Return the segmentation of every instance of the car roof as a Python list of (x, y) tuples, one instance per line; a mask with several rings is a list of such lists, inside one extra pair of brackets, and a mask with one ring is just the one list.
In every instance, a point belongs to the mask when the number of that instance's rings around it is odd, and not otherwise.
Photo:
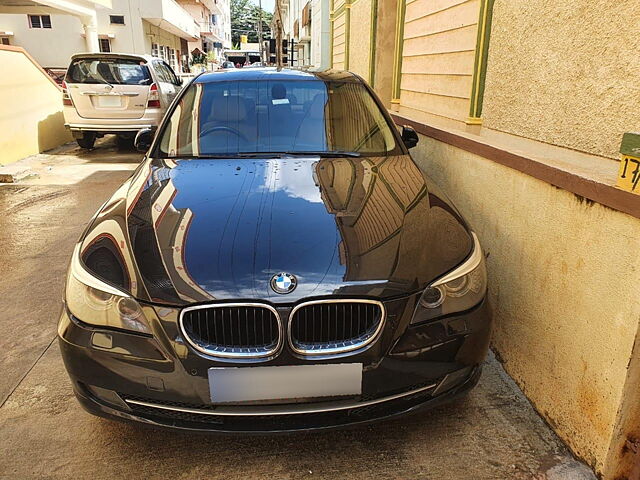
[(142, 54), (127, 53), (109, 52), (97, 52), (93, 53), (80, 53), (72, 55), (71, 59), (73, 60), (83, 58), (126, 58), (130, 59), (143, 60), (149, 63), (155, 58), (158, 58), (150, 55)]
[(195, 78), (194, 83), (205, 83), (248, 80), (306, 80), (310, 81), (315, 80), (345, 82), (361, 82), (360, 77), (349, 71), (331, 70), (294, 69), (292, 68), (278, 69), (274, 67), (254, 67), (250, 68), (241, 68), (215, 72), (204, 73)]

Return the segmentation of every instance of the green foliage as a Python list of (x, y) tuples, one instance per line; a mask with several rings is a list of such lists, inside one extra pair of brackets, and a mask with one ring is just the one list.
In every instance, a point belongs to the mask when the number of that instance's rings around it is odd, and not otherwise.
[[(231, 26), (232, 44), (240, 44), (240, 35), (247, 35), (249, 43), (258, 42), (258, 29), (260, 8), (250, 0), (231, 0), (230, 8), (231, 12)], [(272, 18), (272, 13), (262, 10), (262, 19), (263, 39), (270, 39), (270, 25)]]
[(203, 53), (195, 54), (192, 53), (191, 65), (205, 64), (207, 60), (207, 56)]

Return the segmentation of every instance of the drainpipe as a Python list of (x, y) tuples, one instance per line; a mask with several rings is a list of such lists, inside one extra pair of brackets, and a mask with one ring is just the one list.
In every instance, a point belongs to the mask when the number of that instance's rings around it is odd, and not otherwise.
[(85, 35), (85, 39), (87, 51), (92, 53), (100, 51), (98, 38), (97, 19), (95, 12), (93, 15), (80, 17), (83, 27)]
[(75, 16), (80, 19), (84, 29), (86, 46), (88, 52), (99, 52), (99, 45), (97, 29), (97, 17), (95, 8), (89, 7), (94, 4), (85, 0), (38, 0), (37, 3), (48, 6)]

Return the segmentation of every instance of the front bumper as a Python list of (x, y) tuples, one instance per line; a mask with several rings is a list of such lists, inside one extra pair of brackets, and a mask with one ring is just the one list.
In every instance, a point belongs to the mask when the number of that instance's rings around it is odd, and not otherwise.
[[(152, 324), (153, 337), (90, 327), (76, 320), (64, 310), (59, 326), (59, 342), (66, 368), (71, 378), (76, 396), (87, 411), (100, 416), (186, 430), (228, 432), (276, 432), (330, 428), (382, 420), (437, 405), (463, 394), (474, 386), (480, 377), (481, 365), (487, 354), (491, 327), (491, 314), (486, 300), (469, 312), (408, 328), (406, 311), (412, 311), (412, 298), (407, 298), (391, 309), (385, 332), (367, 350), (338, 358), (306, 359), (294, 356), (285, 348), (277, 358), (244, 365), (207, 357), (194, 351), (181, 339), (174, 317), (178, 313), (172, 309), (145, 307), (145, 314)], [(208, 369), (212, 367), (280, 365), (355, 362), (363, 364), (362, 395), (345, 399), (312, 399), (305, 403), (213, 405), (209, 396)], [(394, 318), (394, 311), (401, 312)]]

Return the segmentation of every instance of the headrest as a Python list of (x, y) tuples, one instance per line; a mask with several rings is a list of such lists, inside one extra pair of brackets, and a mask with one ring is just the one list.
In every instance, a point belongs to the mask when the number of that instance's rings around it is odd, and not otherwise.
[(228, 96), (217, 96), (213, 98), (211, 115), (210, 113), (209, 120), (222, 121), (229, 121), (236, 122), (245, 120), (247, 115), (246, 104), (243, 98), (237, 95), (232, 95)]
[(277, 83), (272, 86), (271, 90), (271, 94), (273, 99), (285, 99), (286, 97), (286, 89), (284, 85), (280, 83)]

